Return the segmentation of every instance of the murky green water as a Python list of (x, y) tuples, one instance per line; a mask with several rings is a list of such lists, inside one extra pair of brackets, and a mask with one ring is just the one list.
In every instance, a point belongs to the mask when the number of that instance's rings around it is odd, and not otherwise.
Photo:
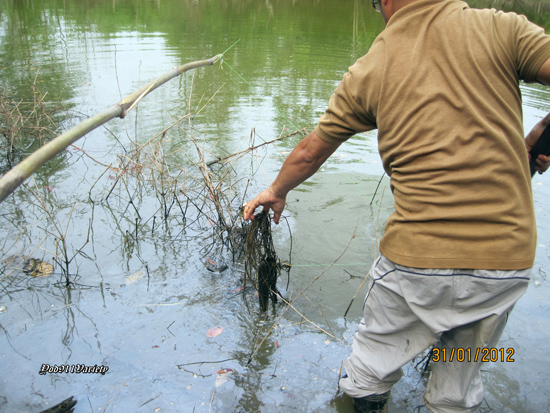
[[(49, 278), (32, 278), (8, 265), (0, 277), (0, 372), (0, 410), (12, 412), (38, 411), (73, 394), (79, 402), (76, 411), (263, 411), (350, 411), (350, 406), (333, 402), (341, 361), (349, 354), (352, 335), (361, 316), (362, 290), (344, 319), (344, 315), (372, 261), (385, 220), (392, 210), (392, 197), (385, 180), (369, 206), (382, 172), (374, 132), (354, 137), (330, 159), (319, 174), (289, 195), (285, 222), (274, 230), (276, 249), (283, 260), (292, 252), (290, 279), (282, 278), (278, 287), (288, 300), (307, 290), (289, 308), (281, 302), (267, 317), (258, 313), (253, 290), (244, 290), (250, 310), (243, 299), (242, 264), (232, 262), (227, 252), (209, 251), (213, 228), (205, 221), (194, 221), (193, 205), (187, 209), (184, 195), (173, 201), (168, 218), (163, 220), (162, 176), (176, 179), (175, 186), (198, 200), (206, 196), (194, 182), (197, 158), (190, 135), (211, 152), (210, 160), (248, 148), (251, 135), (257, 145), (303, 128), (311, 131), (347, 67), (365, 53), (384, 23), (368, 1), (216, 1), (146, 0), (108, 1), (0, 1), (0, 79), (15, 101), (27, 102), (37, 93), (46, 93), (46, 106), (61, 102), (69, 107), (75, 123), (104, 109), (175, 66), (225, 52), (225, 63), (189, 72), (147, 96), (129, 116), (94, 131), (34, 175), (33, 179), (0, 206), (1, 259), (26, 255), (53, 262), (53, 255), (62, 256), (64, 239), (73, 288), (67, 288), (60, 264)], [(516, 307), (500, 345), (515, 348), (515, 363), (494, 363), (484, 367), (487, 407), (506, 412), (545, 411), (550, 402), (548, 385), (550, 362), (545, 354), (548, 335), (550, 235), (547, 212), (549, 177), (535, 176), (534, 191), (538, 220), (539, 244), (531, 287)], [(232, 206), (238, 207), (246, 189), (250, 197), (268, 184), (299, 137), (294, 136), (258, 150), (217, 171), (222, 175), (230, 168)], [(393, 392), (393, 409), (409, 412), (422, 404), (423, 382), (412, 366)], [(525, 129), (529, 130), (550, 108), (550, 89), (523, 84)], [(523, 13), (550, 32), (550, 14), (546, 2), (493, 1), (496, 6)], [(63, 373), (39, 375), (42, 364), (108, 366), (107, 374)], [(123, 179), (117, 170), (137, 146), (152, 140), (146, 154)], [(206, 258), (228, 263), (229, 269), (221, 274), (209, 272), (203, 264)], [(162, 151), (168, 162), (163, 167), (153, 162)], [(211, 327), (223, 327), (221, 335), (206, 337)], [(21, 149), (23, 155), (34, 147), (29, 137)], [(217, 372), (223, 369), (235, 370), (226, 377)], [(189, 113), (194, 115), (170, 127)]]

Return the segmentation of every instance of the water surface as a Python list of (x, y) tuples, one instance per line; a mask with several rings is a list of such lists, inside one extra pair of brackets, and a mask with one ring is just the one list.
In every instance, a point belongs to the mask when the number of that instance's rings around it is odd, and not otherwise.
[[(358, 135), (340, 148), (316, 176), (289, 195), (285, 221), (273, 230), (277, 251), (283, 260), (293, 253), (290, 280), (282, 276), (278, 287), (288, 301), (302, 293), (289, 310), (281, 301), (269, 314), (259, 314), (253, 289), (243, 289), (243, 267), (225, 251), (208, 250), (213, 228), (205, 221), (193, 222), (193, 207), (184, 216), (185, 198), (181, 195), (164, 221), (161, 198), (151, 183), (143, 184), (135, 177), (150, 177), (151, 170), (134, 168), (122, 185), (115, 170), (137, 146), (152, 140), (148, 154), (167, 153), (163, 176), (176, 178), (177, 188), (201, 199), (206, 195), (193, 180), (193, 163), (198, 161), (190, 135), (212, 152), (209, 161), (245, 149), (251, 144), (275, 139), (302, 128), (311, 131), (346, 69), (367, 51), (384, 24), (369, 1), (184, 1), (168, 0), (58, 1), (1, 1), (0, 6), (0, 65), (2, 84), (15, 101), (30, 102), (36, 92), (46, 95), (46, 105), (65, 104), (73, 116), (64, 129), (104, 109), (173, 67), (226, 52), (225, 63), (189, 72), (147, 96), (125, 120), (116, 119), (86, 136), (35, 174), (32, 180), (0, 206), (1, 259), (27, 255), (52, 262), (65, 241), (72, 285), (69, 289), (59, 264), (50, 278), (33, 278), (8, 266), (1, 277), (0, 356), (0, 409), (12, 412), (38, 411), (73, 394), (79, 402), (76, 411), (352, 411), (350, 405), (334, 401), (341, 362), (349, 354), (353, 333), (360, 318), (364, 289), (358, 292), (375, 254), (385, 220), (394, 208), (386, 178), (376, 191), (383, 170), (376, 149), (376, 132)], [(543, 349), (550, 337), (547, 271), (550, 245), (548, 176), (534, 177), (534, 195), (538, 221), (539, 245), (530, 289), (516, 307), (499, 346), (515, 349), (515, 363), (492, 363), (485, 366), (486, 410), (515, 412), (544, 411), (550, 402), (548, 384), (550, 363)], [(297, 134), (233, 162), (229, 176), (234, 207), (268, 185), (299, 138)], [(409, 412), (422, 405), (424, 382), (412, 364), (393, 392), (392, 409)], [(550, 110), (549, 88), (522, 84), (526, 132)], [(477, 2), (527, 14), (532, 20), (550, 30), (550, 19), (545, 2)], [(108, 366), (106, 374), (63, 373), (39, 375), (42, 364)], [(205, 269), (205, 258), (227, 263), (228, 270), (219, 275)], [(221, 335), (206, 337), (211, 327), (223, 327)], [(28, 136), (22, 155), (36, 147)], [(166, 132), (162, 131), (189, 113), (194, 114)], [(346, 318), (344, 314), (357, 292)], [(220, 370), (233, 369), (224, 377)]]

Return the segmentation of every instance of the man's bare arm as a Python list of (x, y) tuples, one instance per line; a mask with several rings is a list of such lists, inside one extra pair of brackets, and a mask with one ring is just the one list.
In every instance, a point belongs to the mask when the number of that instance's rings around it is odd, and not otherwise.
[[(529, 152), (543, 132), (546, 126), (550, 124), (550, 113), (539, 122), (534, 127), (525, 138), (526, 148), (528, 152)], [(537, 80), (544, 85), (550, 86), (550, 59), (548, 59), (542, 66), (537, 74)], [(534, 168), (541, 173), (547, 170), (550, 165), (550, 156), (547, 156), (540, 154), (537, 159), (537, 164)]]
[(548, 59), (542, 66), (537, 74), (537, 80), (541, 83), (545, 85), (550, 86), (550, 59)]
[(277, 177), (268, 189), (259, 194), (255, 199), (247, 203), (244, 212), (244, 220), (253, 219), (254, 210), (259, 206), (263, 206), (263, 211), (268, 212), (271, 208), (274, 213), (274, 222), (278, 223), (286, 202), (286, 197), (289, 191), (299, 185), (313, 175), (335, 150), (339, 147), (340, 143), (330, 143), (323, 140), (313, 131), (304, 138), (293, 150), (284, 163)]

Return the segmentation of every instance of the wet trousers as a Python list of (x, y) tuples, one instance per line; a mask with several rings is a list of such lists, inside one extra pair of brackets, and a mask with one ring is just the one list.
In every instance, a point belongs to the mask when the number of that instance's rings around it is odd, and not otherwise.
[[(432, 412), (477, 412), (483, 400), (483, 388), (480, 371), (483, 349), (495, 348), (514, 305), (527, 289), (531, 269), (511, 271), (477, 270), (421, 269), (399, 266), (381, 255), (373, 265), (370, 272), (370, 281), (364, 307), (364, 316), (354, 337), (352, 354), (345, 362), (347, 377), (340, 379), (340, 388), (353, 399), (387, 392), (403, 376), (400, 368), (434, 344), (434, 359), (439, 353), (439, 361), (433, 361), (431, 374), (424, 397), (427, 408)], [(451, 352), (455, 358), (451, 362)]]

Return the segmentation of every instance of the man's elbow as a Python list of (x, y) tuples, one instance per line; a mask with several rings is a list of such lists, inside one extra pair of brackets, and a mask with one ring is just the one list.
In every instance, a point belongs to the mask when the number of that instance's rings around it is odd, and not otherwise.
[(322, 164), (338, 147), (341, 143), (329, 143), (319, 138), (315, 132), (313, 132), (304, 139), (298, 147), (300, 159), (305, 163), (314, 165), (315, 164)]
[(300, 161), (306, 164), (315, 164), (320, 161), (319, 160), (321, 156), (319, 152), (315, 151), (312, 151), (310, 147), (304, 146), (306, 147), (299, 148), (299, 151), (297, 155), (299, 156)]

